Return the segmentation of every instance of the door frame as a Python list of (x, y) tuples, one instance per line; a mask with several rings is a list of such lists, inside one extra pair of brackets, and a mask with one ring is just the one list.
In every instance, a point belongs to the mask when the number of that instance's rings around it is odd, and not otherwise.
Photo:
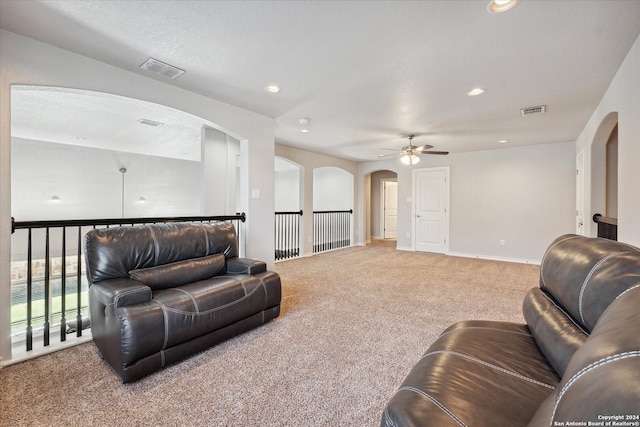
[[(382, 178), (380, 181), (380, 229), (381, 239), (385, 239), (385, 229), (386, 223), (385, 219), (386, 217), (385, 213), (386, 209), (385, 203), (386, 199), (386, 193), (385, 182), (394, 182), (396, 185), (396, 212), (397, 210), (397, 188), (398, 182), (397, 178)], [(397, 238), (397, 226), (396, 228), (396, 240)]]
[(440, 167), (432, 167), (428, 168), (412, 169), (412, 181), (411, 226), (411, 247), (412, 251), (416, 252), (416, 201), (418, 198), (416, 193), (417, 189), (416, 180), (417, 174), (421, 172), (430, 172), (445, 171), (445, 193), (445, 209), (446, 231), (446, 236), (444, 254), (449, 254), (450, 250), (450, 166), (442, 166)]
[(585, 161), (584, 150), (580, 150), (576, 156), (576, 230), (576, 234), (586, 236), (585, 211)]

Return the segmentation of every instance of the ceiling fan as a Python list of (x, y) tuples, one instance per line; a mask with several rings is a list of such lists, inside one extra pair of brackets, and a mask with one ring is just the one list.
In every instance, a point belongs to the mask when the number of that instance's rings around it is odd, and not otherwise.
[[(411, 167), (416, 164), (420, 161), (419, 155), (425, 154), (438, 155), (447, 155), (450, 153), (446, 151), (428, 151), (434, 146), (430, 145), (426, 145), (416, 146), (411, 143), (415, 135), (412, 134), (408, 135), (409, 145), (404, 146), (400, 151), (393, 154), (379, 155), (379, 157), (386, 157), (398, 155), (401, 155), (401, 162)], [(392, 151), (398, 151), (397, 149)]]

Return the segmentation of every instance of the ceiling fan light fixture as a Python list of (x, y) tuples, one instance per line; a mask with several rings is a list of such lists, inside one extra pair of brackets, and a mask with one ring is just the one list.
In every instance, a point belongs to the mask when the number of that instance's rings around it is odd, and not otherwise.
[(505, 12), (511, 9), (517, 5), (521, 0), (491, 0), (487, 6), (487, 11), (494, 14), (499, 13)]
[(401, 162), (406, 165), (410, 165), (408, 166), (414, 165), (420, 162), (420, 157), (414, 154), (408, 155), (410, 154), (406, 154), (401, 157)]

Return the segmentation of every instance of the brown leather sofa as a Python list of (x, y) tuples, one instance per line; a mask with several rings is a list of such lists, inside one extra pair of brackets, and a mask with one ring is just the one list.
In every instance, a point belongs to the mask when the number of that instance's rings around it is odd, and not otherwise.
[(555, 240), (544, 255), (540, 269), (540, 286), (529, 291), (522, 305), (526, 324), (483, 321), (467, 321), (455, 324), (444, 331), (416, 364), (385, 408), (381, 421), (381, 426), (472, 426), (476, 427), (519, 426), (539, 427), (562, 426), (640, 426), (640, 249), (610, 240), (564, 235)]
[(89, 280), (89, 302), (93, 340), (104, 358), (125, 383), (136, 380), (224, 340), (263, 324), (279, 315), (281, 296), (281, 284), (279, 274), (267, 270), (264, 262), (239, 257), (235, 228), (232, 224), (169, 223), (93, 230), (85, 235), (84, 242), (87, 276)]

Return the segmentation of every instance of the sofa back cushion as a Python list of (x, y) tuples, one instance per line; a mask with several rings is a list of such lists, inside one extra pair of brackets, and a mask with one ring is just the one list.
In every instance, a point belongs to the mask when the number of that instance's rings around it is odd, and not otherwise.
[(616, 241), (565, 234), (552, 242), (543, 258), (540, 269), (540, 288), (532, 290), (527, 294), (523, 304), (524, 317), (538, 345), (558, 374), (562, 377), (572, 356), (584, 343), (602, 314), (613, 300), (630, 288), (640, 282), (640, 249)]
[(575, 353), (568, 365), (561, 381), (538, 409), (528, 426), (533, 427), (545, 427), (559, 425), (569, 425), (566, 421), (571, 421), (573, 425), (637, 425), (640, 421), (640, 325), (640, 316), (637, 311), (640, 306), (640, 283), (617, 297), (602, 314), (588, 339)]
[(225, 258), (224, 254), (217, 254), (204, 257), (190, 259), (148, 268), (132, 270), (128, 273), (130, 277), (148, 286), (153, 290), (157, 290), (180, 286), (206, 279), (225, 273)]
[(90, 284), (111, 278), (128, 277), (130, 271), (148, 268), (194, 258), (203, 257), (220, 253), (227, 258), (239, 256), (235, 228), (232, 223), (162, 223), (91, 230), (84, 237), (84, 247), (86, 263), (86, 272)]

